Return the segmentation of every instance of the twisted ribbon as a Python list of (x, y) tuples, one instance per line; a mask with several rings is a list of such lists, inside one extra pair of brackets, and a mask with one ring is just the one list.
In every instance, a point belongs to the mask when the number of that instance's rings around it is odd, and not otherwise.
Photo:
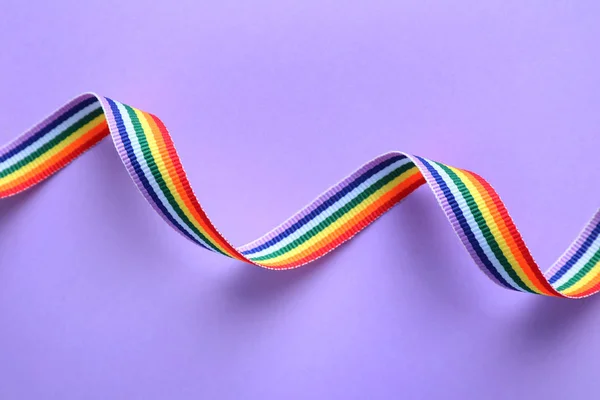
[(324, 255), (352, 237), (424, 183), (429, 185), (456, 233), (475, 262), (491, 280), (508, 289), (551, 296), (575, 298), (586, 297), (600, 290), (600, 209), (570, 247), (548, 271), (543, 274), (535, 262), (501, 200), (489, 183), (475, 173), (402, 152), (389, 152), (373, 159), (324, 193), (289, 219), (257, 240), (237, 248), (231, 245), (212, 224), (200, 205), (190, 185), (167, 129), (158, 117), (102, 96), (87, 92), (77, 97), (15, 140), (0, 149), (0, 198), (11, 196), (25, 190), (53, 174), (110, 134), (121, 159), (140, 192), (161, 217), (183, 236), (205, 249), (258, 266), (271, 269), (287, 269), (299, 267)]

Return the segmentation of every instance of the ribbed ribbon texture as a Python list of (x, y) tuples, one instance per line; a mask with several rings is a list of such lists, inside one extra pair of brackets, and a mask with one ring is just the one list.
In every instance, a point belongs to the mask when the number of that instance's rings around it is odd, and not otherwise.
[(201, 207), (190, 185), (167, 129), (156, 116), (96, 94), (87, 93), (77, 97), (40, 123), (0, 150), (0, 198), (14, 195), (49, 177), (109, 134), (129, 174), (145, 198), (165, 221), (185, 237), (205, 249), (261, 267), (280, 270), (298, 267), (321, 257), (355, 235), (397, 203), (425, 183), (431, 188), (454, 230), (475, 262), (490, 279), (508, 289), (551, 296), (574, 298), (586, 297), (600, 290), (600, 209), (569, 248), (549, 270), (543, 273), (535, 262), (497, 193), (484, 179), (475, 173), (402, 152), (390, 152), (375, 158), (338, 183), (282, 224), (258, 239), (240, 247), (233, 247), (213, 225)]

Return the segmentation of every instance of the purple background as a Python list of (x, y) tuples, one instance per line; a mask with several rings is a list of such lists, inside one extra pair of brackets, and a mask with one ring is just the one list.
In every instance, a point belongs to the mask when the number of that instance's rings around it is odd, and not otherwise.
[[(77, 1), (28, 2), (4, 0), (0, 10), (0, 143), (5, 143), (80, 92), (92, 90), (159, 115), (170, 129), (197, 194), (219, 228), (236, 244), (243, 244), (270, 229), (369, 158), (389, 150), (402, 150), (473, 170), (487, 178), (502, 195), (537, 260), (546, 268), (561, 254), (599, 205), (600, 58), (598, 50), (600, 3), (596, 1), (367, 1), (192, 1), (169, 2)], [(462, 248), (429, 190), (422, 188), (346, 246), (307, 268), (279, 273), (254, 268), (201, 250), (170, 229), (141, 198), (107, 140), (49, 181), (24, 194), (0, 202), (0, 399), (18, 399), (453, 398), (580, 398), (593, 394), (600, 366), (600, 303), (595, 297), (581, 301), (556, 300), (504, 291), (485, 279)]]

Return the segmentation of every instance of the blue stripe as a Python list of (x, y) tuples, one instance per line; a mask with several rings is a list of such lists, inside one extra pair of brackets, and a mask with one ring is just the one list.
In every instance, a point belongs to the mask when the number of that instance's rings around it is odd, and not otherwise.
[(117, 105), (114, 101), (108, 98), (105, 98), (108, 102), (111, 108), (121, 140), (126, 151), (129, 159), (137, 175), (147, 192), (166, 218), (184, 235), (195, 243), (206, 249), (211, 250), (186, 231), (171, 215), (157, 196), (153, 188), (147, 179), (136, 157), (129, 138), (127, 132), (125, 125)]
[(17, 154), (38, 140), (72, 116), (86, 107), (98, 101), (94, 96), (77, 104), (70, 109), (66, 111), (45, 127), (35, 134), (13, 149), (4, 154), (0, 155), (0, 162), (3, 162)]
[(578, 260), (584, 255), (600, 234), (600, 221), (591, 233), (589, 237), (585, 240), (583, 244), (567, 262), (564, 266), (559, 269), (550, 279), (549, 282), (552, 284), (559, 280), (565, 273), (569, 271), (571, 267), (573, 267)]
[(245, 255), (249, 255), (263, 250), (279, 242), (299, 229), (308, 222), (328, 209), (340, 199), (371, 177), (388, 166), (407, 157), (403, 155), (398, 155), (384, 161), (368, 170), (330, 198), (324, 202), (318, 207), (302, 218), (284, 231), (268, 241), (252, 249), (241, 252)]
[(454, 213), (466, 237), (481, 261), (492, 275), (505, 286), (510, 289), (517, 290), (502, 277), (490, 261), (478, 242), (457, 202), (455, 197), (439, 173), (426, 161), (420, 157), (415, 157), (418, 159), (424, 164), (439, 185)]

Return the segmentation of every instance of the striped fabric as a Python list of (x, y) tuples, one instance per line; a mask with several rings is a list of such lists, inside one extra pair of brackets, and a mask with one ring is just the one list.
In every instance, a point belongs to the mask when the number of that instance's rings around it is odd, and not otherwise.
[(390, 152), (373, 159), (323, 194), (285, 222), (257, 240), (237, 248), (233, 246), (218, 232), (201, 207), (189, 183), (166, 127), (156, 116), (104, 97), (89, 93), (76, 98), (11, 143), (0, 149), (0, 198), (14, 195), (32, 186), (56, 172), (110, 133), (121, 158), (134, 182), (147, 200), (169, 225), (191, 241), (208, 250), (258, 266), (279, 270), (299, 267), (324, 255), (352, 237), (421, 185), (428, 183), (453, 228), (477, 265), (496, 283), (508, 289), (551, 296), (577, 298), (588, 296), (600, 290), (600, 210), (593, 218), (560, 259), (544, 274), (536, 264), (501, 200), (492, 187), (477, 174), (423, 158), (399, 152)]

